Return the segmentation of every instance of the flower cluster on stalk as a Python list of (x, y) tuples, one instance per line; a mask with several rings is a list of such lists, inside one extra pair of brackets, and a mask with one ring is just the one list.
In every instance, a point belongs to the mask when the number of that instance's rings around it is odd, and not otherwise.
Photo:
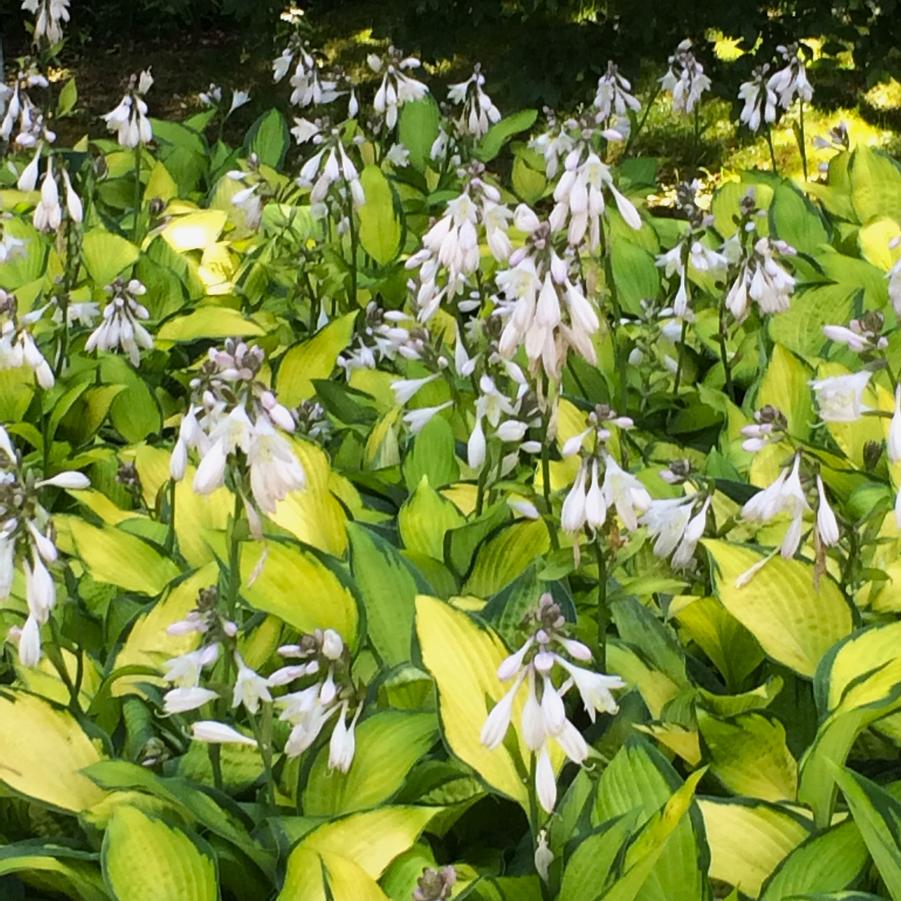
[(106, 287), (106, 292), (110, 297), (103, 310), (100, 324), (90, 333), (84, 348), (88, 352), (95, 350), (112, 352), (121, 351), (127, 354), (133, 366), (139, 366), (141, 350), (150, 351), (154, 345), (153, 338), (141, 322), (149, 319), (149, 311), (137, 300), (146, 293), (146, 287), (137, 279), (126, 280), (121, 278)]
[(62, 41), (64, 23), (68, 22), (70, 17), (69, 6), (71, 0), (23, 0), (21, 9), (34, 14), (35, 18), (32, 38), (35, 44), (45, 43), (52, 46)]
[(498, 678), (503, 682), (512, 682), (511, 687), (489, 713), (481, 731), (481, 743), (490, 749), (498, 747), (503, 741), (511, 724), (517, 699), (525, 685), (525, 699), (519, 719), (519, 729), (522, 739), (535, 756), (535, 792), (540, 805), (548, 814), (554, 811), (557, 795), (556, 777), (551, 757), (551, 742), (555, 743), (572, 762), (582, 764), (590, 755), (589, 747), (579, 730), (568, 718), (563, 698), (574, 687), (591, 722), (595, 722), (597, 713), (616, 714), (618, 706), (611, 692), (626, 686), (619, 677), (596, 673), (573, 662), (591, 662), (592, 653), (586, 645), (568, 636), (565, 619), (559, 606), (549, 594), (544, 594), (526, 622), (532, 633), (519, 649), (503, 661), (498, 668)]
[(148, 108), (144, 98), (154, 83), (150, 70), (143, 70), (139, 76), (134, 75), (130, 77), (126, 92), (117, 106), (111, 111), (102, 116), (109, 131), (115, 132), (119, 145), (126, 148), (135, 148), (150, 142), (153, 137), (152, 126), (148, 117)]
[(32, 371), (39, 386), (47, 391), (55, 385), (54, 373), (32, 336), (31, 327), (43, 317), (44, 307), (22, 315), (18, 315), (18, 301), (15, 295), (0, 289), (0, 370), (18, 369), (24, 366)]
[(685, 39), (677, 46), (675, 53), (668, 59), (668, 70), (660, 80), (661, 88), (672, 95), (672, 106), (675, 113), (691, 114), (701, 99), (703, 94), (711, 88), (711, 80), (704, 72), (703, 66), (699, 63), (692, 51), (692, 43), (690, 39)]
[[(286, 435), (295, 431), (295, 421), (289, 410), (278, 402), (275, 395), (258, 377), (265, 361), (263, 349), (230, 338), (222, 349), (212, 348), (199, 374), (191, 382), (191, 404), (181, 423), (170, 463), (171, 476), (177, 481), (184, 477), (190, 449), (197, 450), (200, 459), (193, 483), (194, 492), (208, 494), (225, 484), (230, 473), (232, 486), (245, 498), (245, 508), (254, 534), (261, 535), (258, 509), (270, 514), (291, 491), (302, 489), (305, 483), (304, 471)], [(246, 499), (245, 473), (253, 503)]]
[(41, 627), (48, 622), (56, 602), (56, 588), (50, 568), (58, 559), (50, 515), (40, 500), (44, 489), (53, 487), (71, 490), (80, 490), (89, 487), (89, 479), (79, 472), (64, 471), (48, 478), (37, 478), (33, 470), (24, 463), (6, 430), (0, 426), (0, 601), (5, 601), (11, 593), (16, 567), (20, 566), (24, 574), (27, 615), (24, 625), (10, 630), (10, 637), (17, 645), (21, 663), (28, 667), (37, 666), (41, 656)]

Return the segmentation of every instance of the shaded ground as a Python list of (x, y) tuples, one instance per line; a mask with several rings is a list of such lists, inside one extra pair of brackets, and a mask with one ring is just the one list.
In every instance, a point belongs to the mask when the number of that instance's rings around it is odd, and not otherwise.
[[(161, 37), (142, 35), (117, 43), (75, 30), (63, 56), (64, 68), (54, 73), (54, 80), (61, 84), (74, 74), (80, 91), (77, 113), (59, 127), (62, 142), (71, 143), (85, 133), (98, 134), (103, 129), (98, 117), (116, 105), (129, 74), (151, 66), (156, 83), (148, 100), (152, 116), (179, 119), (199, 109), (198, 93), (212, 82), (251, 91), (253, 100), (229, 121), (229, 136), (236, 140), (261, 111), (275, 105), (286, 108), (287, 87), (271, 83), (270, 60), (278, 44), (261, 32), (196, 27)], [(770, 163), (766, 142), (734, 127), (737, 110), (730, 98), (711, 98), (703, 104), (701, 144), (696, 146), (692, 121), (673, 117), (666, 96), (656, 98), (634, 151), (659, 158), (664, 177), (670, 181), (695, 172), (697, 167), (728, 175), (731, 170)], [(843, 119), (849, 122), (853, 140), (899, 149), (896, 131), (901, 125), (901, 85), (891, 81), (865, 93), (857, 91), (862, 77), (833, 59), (814, 62), (810, 75), (819, 105), (808, 111), (806, 126), (808, 141)], [(388, 0), (375, 11), (371, 2), (313, 3), (311, 16), (322, 39), (324, 51), (330, 62), (358, 76), (368, 77), (364, 56), (386, 44), (384, 36), (400, 16), (399, 0)], [(465, 51), (429, 66), (433, 87), (466, 75), (476, 59), (483, 61), (489, 88), (503, 110), (512, 111), (518, 86), (492, 78), (492, 71), (503, 71), (504, 44), (494, 35), (473, 29), (464, 43)], [(801, 171), (790, 120), (773, 131), (779, 169), (793, 174)], [(662, 50), (660, 60), (646, 63), (637, 86), (640, 98), (652, 97), (667, 54)], [(23, 48), (23, 35), (12, 35), (5, 47), (8, 64)], [(584, 85), (584, 96), (590, 96), (591, 85)]]

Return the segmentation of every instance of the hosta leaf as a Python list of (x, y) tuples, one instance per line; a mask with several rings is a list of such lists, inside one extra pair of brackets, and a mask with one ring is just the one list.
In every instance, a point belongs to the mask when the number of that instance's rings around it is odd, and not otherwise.
[(95, 284), (104, 286), (113, 282), (118, 275), (136, 262), (140, 254), (138, 247), (122, 237), (100, 228), (95, 228), (84, 235), (81, 251), (83, 262)]
[(282, 165), (286, 153), (291, 143), (288, 125), (283, 115), (277, 109), (270, 109), (259, 117), (249, 129), (245, 139), (245, 144), (248, 154), (253, 153), (266, 165), (277, 169)]
[(886, 154), (862, 144), (856, 147), (851, 155), (849, 168), (851, 197), (854, 212), (860, 223), (865, 224), (875, 218), (886, 217), (896, 220), (901, 219), (901, 171), (896, 163)]
[(405, 103), (401, 109), (398, 118), (398, 140), (408, 150), (410, 157), (410, 165), (423, 172), (431, 160), (431, 149), (436, 137), (438, 136), (440, 115), (437, 103), (429, 94), (423, 99)]
[(168, 320), (157, 333), (157, 337), (160, 341), (191, 342), (200, 339), (215, 339), (219, 338), (257, 336), (265, 334), (265, 329), (239, 311), (228, 307), (214, 306), (204, 306), (184, 316), (178, 316)]
[(705, 798), (698, 801), (703, 815), (710, 848), (710, 877), (728, 883), (750, 897), (756, 898), (764, 882), (784, 858), (808, 837), (812, 825), (802, 817), (776, 805), (752, 799), (729, 800)]
[[(358, 618), (357, 606), (353, 596), (333, 572), (317, 559), (311, 552), (278, 542), (263, 544), (252, 542), (243, 545), (241, 551), (241, 571), (245, 580), (240, 592), (257, 609), (275, 615), (300, 632), (309, 632), (319, 628), (333, 628), (350, 644), (355, 643)], [(260, 563), (262, 568), (251, 586), (245, 581)]]
[(11, 691), (0, 698), (0, 779), (16, 793), (27, 796), (54, 808), (76, 813), (91, 807), (102, 799), (106, 794), (80, 771), (101, 759), (101, 752), (82, 730), (72, 715), (33, 695)]
[(356, 729), (356, 751), (351, 769), (346, 775), (336, 771), (328, 771), (328, 747), (322, 747), (314, 761), (303, 797), (303, 811), (307, 816), (334, 816), (374, 807), (390, 799), (401, 787), (411, 768), (436, 741), (438, 734), (436, 718), (433, 713), (407, 713), (386, 710), (361, 722)]
[(511, 582), (535, 560), (550, 550), (550, 539), (546, 526), (542, 520), (516, 522), (503, 529), (483, 543), (477, 551), (473, 567), (464, 587), (464, 592), (480, 597), (489, 597), (502, 589)]
[(779, 721), (757, 713), (746, 713), (729, 720), (720, 720), (699, 711), (698, 722), (701, 735), (710, 757), (710, 770), (732, 793), (754, 797), (770, 801), (794, 801), (797, 789), (797, 764), (786, 746), (785, 729)]
[(304, 879), (304, 872), (308, 856), (303, 852), (311, 850), (323, 855), (335, 855), (351, 861), (371, 879), (378, 879), (394, 858), (408, 850), (439, 809), (434, 808), (403, 806), (396, 806), (358, 813), (324, 823), (307, 834), (288, 856), (284, 886), (279, 898), (284, 900), (305, 897), (298, 890)]
[(395, 208), (394, 194), (387, 178), (377, 166), (370, 165), (365, 167), (360, 177), (366, 200), (358, 210), (359, 220), (359, 238), (362, 248), (379, 264), (384, 266), (393, 261), (400, 251), (402, 232), (402, 226)]
[(416, 630), (424, 664), (436, 682), (442, 734), (451, 751), (478, 774), (491, 787), (526, 806), (529, 798), (524, 782), (524, 753), (520, 751), (519, 760), (514, 759), (506, 743), (491, 751), (480, 743), (480, 732), (489, 711), (505, 692), (505, 687), (497, 677), (496, 668), (509, 653), (498, 637), (488, 630), (479, 628), (466, 614), (435, 598), (421, 596), (416, 599)]
[(376, 651), (388, 667), (410, 660), (417, 581), (410, 567), (394, 546), (376, 533), (362, 525), (354, 523), (348, 526), (351, 571), (365, 606), (368, 633)]
[[(685, 800), (690, 807), (694, 785), (689, 787), (687, 796), (679, 794), (680, 780), (672, 766), (660, 752), (643, 739), (631, 738), (619, 751), (602, 774), (598, 788), (596, 805), (591, 817), (593, 824), (635, 812), (641, 818), (652, 817), (662, 811), (671, 799), (678, 797), (674, 807), (658, 821), (649, 836), (651, 847), (657, 855), (648, 873), (643, 874), (639, 884), (642, 901), (701, 901), (709, 896), (704, 875), (706, 856), (704, 849), (704, 827), (696, 808), (688, 818), (682, 818), (682, 805)], [(654, 848), (657, 841), (666, 838), (665, 846), (659, 849)], [(676, 816), (677, 822), (671, 823), (671, 816)], [(638, 874), (630, 878), (638, 882)], [(667, 828), (673, 826), (671, 835)]]
[(300, 845), (293, 850), (289, 859), (285, 883), (277, 901), (336, 901), (347, 898), (356, 901), (388, 901), (387, 897), (374, 879), (357, 864), (342, 855), (331, 852), (322, 852)]
[(769, 561), (742, 588), (736, 585), (737, 578), (762, 559), (760, 554), (747, 548), (716, 540), (705, 540), (704, 544), (716, 567), (716, 595), (730, 613), (752, 633), (769, 656), (805, 676), (812, 677), (820, 660), (831, 645), (848, 634), (852, 626), (851, 612), (835, 583), (827, 576), (820, 576), (818, 588), (814, 587), (814, 573), (811, 565), (795, 560), (786, 560), (778, 556)]
[(415, 490), (403, 505), (398, 514), (398, 528), (406, 549), (429, 556), (440, 561), (444, 560), (444, 536), (448, 530), (461, 526), (465, 521), (464, 517), (452, 503), (444, 498), (430, 486), (425, 476)]
[[(214, 563), (209, 563), (175, 586), (146, 613), (142, 614), (133, 625), (115, 660), (114, 669), (136, 665), (160, 668), (167, 659), (188, 652), (197, 646), (200, 636), (197, 632), (181, 635), (169, 635), (167, 627), (182, 619), (197, 606), (198, 594), (201, 589), (217, 584), (219, 567)], [(112, 689), (113, 696), (120, 696), (132, 693), (141, 693), (137, 685), (141, 682), (163, 682), (146, 675), (125, 676), (116, 680)]]
[(106, 901), (109, 897), (102, 880), (95, 854), (77, 850), (61, 845), (24, 842), (10, 844), (0, 848), (0, 878), (12, 874), (19, 874), (24, 880), (63, 894), (75, 901)]
[(193, 211), (174, 218), (163, 228), (160, 234), (170, 247), (179, 254), (191, 250), (204, 249), (217, 241), (227, 221), (227, 216), (224, 211), (211, 209)]
[(302, 401), (312, 397), (315, 391), (313, 380), (328, 378), (334, 369), (339, 355), (346, 349), (352, 337), (357, 314), (350, 313), (332, 321), (312, 337), (290, 348), (281, 359), (276, 382), (280, 402), (290, 407), (296, 406)]
[[(628, 848), (622, 865), (624, 873), (602, 896), (603, 901), (635, 901), (649, 897), (646, 886), (654, 884), (652, 877), (658, 874), (657, 865), (668, 848), (676, 830), (681, 825), (693, 802), (695, 789), (705, 770), (698, 770), (690, 775), (683, 785), (676, 790), (659, 812), (655, 814), (641, 830)], [(683, 858), (679, 881), (673, 885), (670, 897), (683, 897), (681, 886), (685, 884), (683, 880), (696, 886), (699, 893), (694, 897), (703, 898), (710, 894), (699, 882), (698, 861)]]
[(568, 857), (563, 875), (558, 901), (595, 901), (601, 896), (608, 873), (612, 871), (615, 860), (627, 842), (634, 827), (634, 817), (626, 815), (602, 825), (582, 839), (575, 849)]
[(901, 803), (886, 792), (875, 783), (852, 770), (833, 765), (833, 775), (843, 794), (862, 836), (893, 901), (901, 901)]
[(819, 892), (836, 891), (846, 888), (857, 880), (869, 862), (869, 855), (859, 829), (851, 819), (809, 837), (786, 856), (766, 882), (761, 897), (765, 901), (784, 901), (806, 892)]
[(812, 392), (809, 383), (813, 373), (781, 344), (775, 344), (755, 402), (755, 407), (759, 409), (766, 405), (772, 405), (786, 415), (789, 435), (805, 440), (809, 434), (813, 416)]
[(476, 157), (483, 162), (489, 162), (497, 156), (505, 144), (515, 135), (532, 127), (537, 117), (537, 109), (525, 109), (505, 117), (490, 127), (477, 146), (475, 152)]
[[(896, 631), (893, 627), (887, 637), (883, 635), (882, 629), (891, 627), (878, 627), (849, 637), (824, 658), (815, 681), (815, 690), (823, 719), (819, 726), (815, 739), (802, 757), (800, 769), (799, 799), (813, 808), (819, 826), (829, 825), (835, 795), (833, 765), (844, 763), (857, 736), (869, 725), (901, 708), (901, 658), (885, 643), (884, 638), (894, 639)], [(826, 707), (834, 699), (838, 699), (835, 707)]]
[(215, 858), (208, 848), (201, 849), (199, 840), (155, 817), (148, 815), (136, 808), (121, 806), (116, 810), (104, 834), (102, 857), (104, 876), (114, 896), (122, 901), (156, 901), (161, 898), (177, 898), (181, 901), (215, 901), (219, 897)]

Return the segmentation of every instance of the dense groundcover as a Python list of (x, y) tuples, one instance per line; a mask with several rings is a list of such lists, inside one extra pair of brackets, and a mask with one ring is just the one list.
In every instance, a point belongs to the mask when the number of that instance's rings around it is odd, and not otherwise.
[[(436, 100), (421, 62), (391, 47), (370, 57), (363, 87), (325, 68), (297, 14), (272, 69), (286, 109), (263, 112), (236, 147), (222, 139), (244, 94), (210, 85), (201, 111), (180, 122), (155, 119), (153, 72), (134, 73), (119, 104), (70, 148), (54, 132), (84, 101), (56, 67), (69, 12), (67, 0), (25, 0), (35, 55), (11, 65), (0, 106), (0, 613), (0, 897), (146, 901), (229, 899), (604, 901), (901, 899), (901, 556), (901, 167), (839, 126), (827, 137), (804, 134), (812, 91), (798, 47), (759, 48), (760, 69), (741, 88), (743, 126), (767, 136), (775, 120), (794, 122), (805, 173), (790, 179), (771, 169), (660, 186), (654, 161), (633, 155), (645, 108), (614, 64), (567, 113), (497, 110), (481, 69)], [(663, 84), (677, 117), (694, 117), (711, 85), (687, 41), (674, 50)]]

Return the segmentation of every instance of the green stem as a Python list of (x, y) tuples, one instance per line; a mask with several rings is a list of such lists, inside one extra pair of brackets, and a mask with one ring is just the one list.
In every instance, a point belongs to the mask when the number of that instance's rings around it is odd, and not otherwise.
[(700, 153), (701, 149), (700, 140), (700, 102), (695, 105), (694, 113), (693, 156), (694, 167), (697, 172), (700, 162)]
[(134, 150), (134, 203), (133, 244), (139, 244), (140, 232), (141, 194), (142, 189), (141, 178), (141, 146), (139, 143)]
[(678, 351), (677, 364), (677, 368), (674, 379), (673, 396), (674, 405), (678, 399), (678, 396), (684, 359), (684, 348), (687, 336), (688, 319), (683, 319), (681, 329)]
[(772, 139), (772, 131), (770, 125), (767, 123), (766, 130), (766, 138), (769, 150), (771, 162), (772, 171), (777, 174), (777, 166), (773, 142)]
[(215, 789), (223, 791), (223, 782), (221, 764), (221, 748), (219, 744), (213, 743), (208, 745), (208, 754), (210, 761)]
[(358, 284), (357, 267), (358, 237), (354, 217), (354, 208), (352, 195), (348, 189), (348, 230), (350, 241), (350, 276), (351, 276), (349, 297), (350, 305), (350, 309), (353, 310), (357, 308), (357, 282)]
[(174, 479), (170, 479), (168, 494), (169, 512), (169, 519), (167, 532), (164, 547), (167, 553), (171, 555), (175, 548), (176, 536), (175, 509), (176, 511), (176, 483)]
[(721, 304), (719, 312), (718, 343), (719, 345), (720, 355), (724, 370), (725, 389), (728, 397), (734, 402), (735, 397), (726, 343), (726, 328), (725, 313), (726, 309), (724, 304)]
[(271, 813), (275, 813), (276, 808), (275, 795), (275, 783), (272, 765), (272, 707), (270, 703), (262, 702), (262, 724), (254, 716), (250, 717), (252, 730), (261, 753), (265, 776), (265, 786), (266, 802)]
[(651, 110), (661, 90), (659, 82), (657, 88), (645, 107), (644, 112), (636, 128), (630, 134), (623, 151), (623, 156), (626, 155), (640, 134), (647, 120)]
[(68, 673), (63, 652), (63, 646), (59, 629), (54, 617), (52, 615), (48, 618), (53, 644), (46, 649), (46, 655), (53, 665), (69, 693), (69, 708), (76, 715), (81, 712), (78, 700), (79, 690)]
[(240, 585), (240, 543), (237, 538), (237, 527), (242, 511), (242, 496), (235, 486), (234, 505), (231, 521), (228, 532), (229, 545), (228, 552), (228, 571), (226, 607), (228, 618), (235, 622)]
[(808, 167), (806, 149), (806, 145), (804, 121), (804, 102), (801, 98), (799, 110), (799, 147), (802, 164), (803, 177), (806, 182), (808, 179)]
[(597, 631), (596, 661), (601, 672), (606, 672), (606, 642), (610, 619), (610, 613), (607, 601), (607, 569), (606, 560), (600, 534), (595, 539), (595, 554), (598, 568)]
[[(545, 520), (548, 530), (553, 550), (559, 550), (559, 539), (556, 524), (553, 519), (551, 500), (550, 460), (549, 456), (551, 440), (548, 436), (550, 425), (550, 409), (544, 416), (544, 425), (545, 439), (542, 443), (541, 455), (542, 489)], [(545, 391), (547, 388), (547, 380), (545, 376)]]

